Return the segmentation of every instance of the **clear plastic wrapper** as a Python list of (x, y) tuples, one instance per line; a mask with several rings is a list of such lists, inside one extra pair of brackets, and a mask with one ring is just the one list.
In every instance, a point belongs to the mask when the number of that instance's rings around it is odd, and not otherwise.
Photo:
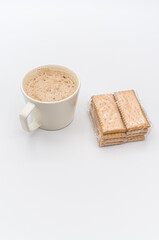
[(134, 90), (129, 90), (125, 91), (122, 91), (111, 94), (107, 94), (99, 95), (92, 96), (91, 101), (89, 105), (89, 110), (95, 132), (98, 142), (99, 146), (103, 146), (114, 145), (128, 142), (144, 140), (150, 126), (149, 122), (135, 94)]

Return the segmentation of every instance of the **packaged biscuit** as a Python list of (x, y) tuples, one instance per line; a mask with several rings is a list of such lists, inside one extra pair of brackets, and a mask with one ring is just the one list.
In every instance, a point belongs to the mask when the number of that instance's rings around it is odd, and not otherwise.
[(122, 91), (111, 94), (96, 95), (91, 97), (91, 102), (89, 108), (90, 115), (92, 120), (95, 131), (99, 145), (100, 146), (104, 146), (120, 144), (128, 142), (144, 140), (150, 126), (150, 125), (136, 96), (134, 90), (129, 90), (125, 91)]

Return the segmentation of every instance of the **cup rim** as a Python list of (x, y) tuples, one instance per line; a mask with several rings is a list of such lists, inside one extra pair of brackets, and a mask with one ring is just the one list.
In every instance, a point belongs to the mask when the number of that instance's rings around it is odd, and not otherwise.
[[(24, 96), (31, 100), (32, 101), (36, 103), (49, 104), (55, 104), (64, 102), (70, 99), (77, 94), (80, 88), (81, 84), (79, 77), (71, 70), (68, 68), (64, 66), (60, 65), (48, 64), (49, 65), (44, 65), (34, 68), (25, 74), (21, 83), (21, 90)], [(30, 97), (29, 94), (28, 96), (24, 90), (23, 85), (24, 80), (28, 74), (38, 69), (47, 68), (45, 67), (49, 68), (53, 67), (59, 69), (67, 71), (71, 74), (75, 76), (78, 82), (78, 86), (74, 93), (68, 97), (58, 101), (52, 102), (40, 101)]]

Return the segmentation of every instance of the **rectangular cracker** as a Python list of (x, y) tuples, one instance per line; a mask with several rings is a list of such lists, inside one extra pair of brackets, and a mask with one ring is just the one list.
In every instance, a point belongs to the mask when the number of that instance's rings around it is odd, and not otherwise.
[(90, 114), (93, 124), (94, 129), (96, 134), (96, 136), (98, 140), (99, 141), (104, 140), (117, 138), (122, 137), (126, 137), (126, 133), (119, 133), (109, 134), (103, 135), (102, 136), (101, 131), (98, 119), (95, 111), (94, 108), (93, 104), (91, 102), (90, 107)]
[[(145, 124), (129, 128), (128, 129), (128, 124), (126, 125), (127, 122), (125, 121), (119, 106), (119, 99), (117, 100), (118, 96), (116, 97), (111, 94), (106, 94), (108, 95), (101, 95), (93, 96), (91, 100), (92, 100), (90, 106), (90, 113), (98, 140), (99, 146), (103, 146), (114, 145), (132, 141), (137, 141), (144, 140), (144, 136), (147, 132), (148, 131), (148, 127), (150, 126), (145, 116), (137, 99), (137, 97), (136, 100), (139, 105), (139, 110), (137, 107), (137, 111), (141, 110), (140, 111), (143, 115), (142, 114), (143, 119), (147, 121), (147, 125)], [(117, 131), (114, 131), (114, 124), (112, 127), (110, 119), (110, 117), (112, 121), (111, 113), (112, 115), (113, 117), (115, 113), (115, 119), (114, 123), (117, 125), (117, 121), (115, 108), (118, 108), (117, 109), (120, 116), (119, 118), (122, 122), (123, 124), (121, 128), (120, 129), (119, 127)], [(134, 104), (134, 99), (135, 95), (134, 91), (126, 91), (115, 93), (114, 95), (117, 95), (121, 93), (125, 96), (124, 97), (125, 102), (126, 100), (125, 95), (124, 95), (126, 92), (130, 95), (129, 99), (130, 100), (131, 97), (133, 101), (132, 100), (131, 108)], [(136, 111), (136, 106), (132, 108), (132, 111), (129, 106), (130, 105), (128, 105), (129, 109), (129, 115), (131, 112), (133, 116), (136, 117), (135, 114), (140, 115), (139, 112), (138, 112), (134, 114), (133, 111), (137, 112)], [(115, 101), (116, 106), (117, 107), (113, 106)], [(132, 92), (133, 92), (133, 98), (132, 96)], [(130, 102), (129, 100), (127, 103), (127, 104)], [(112, 109), (114, 112), (114, 113), (112, 113)], [(141, 122), (141, 118), (140, 116), (140, 120)], [(120, 95), (119, 98), (121, 97)], [(137, 123), (138, 124), (139, 120)], [(109, 125), (109, 130), (108, 128)]]
[(139, 131), (141, 132), (136, 132), (129, 134), (127, 133), (129, 132), (123, 133), (121, 133), (109, 134), (101, 136), (101, 137), (103, 140), (112, 139), (117, 139), (115, 138), (119, 139), (122, 138), (126, 137), (124, 138), (128, 137), (132, 137), (137, 136), (146, 135), (147, 131)]
[(137, 136), (132, 136), (124, 137), (113, 139), (105, 139), (101, 138), (100, 140), (104, 142), (111, 142), (109, 143), (114, 142), (118, 142), (123, 141), (121, 142), (126, 142), (131, 139), (141, 138), (139, 137), (143, 136), (142, 137), (145, 135), (139, 135)]
[(107, 140), (103, 141), (101, 140), (98, 142), (100, 147), (105, 146), (107, 146), (120, 144), (124, 143), (129, 142), (141, 141), (145, 139), (145, 137), (141, 135), (141, 136), (130, 137), (123, 141), (121, 140), (115, 141), (117, 140), (111, 141)]
[(102, 136), (102, 139), (113, 139), (125, 137), (127, 136), (126, 133), (114, 133), (110, 134), (107, 134)]
[(130, 90), (126, 91), (123, 91), (114, 93), (115, 100), (117, 104), (121, 114), (123, 120), (127, 130), (129, 131), (134, 130), (145, 128), (149, 128), (150, 126), (150, 125), (145, 115), (137, 98), (135, 94), (134, 90)]
[(148, 129), (143, 129), (131, 131), (124, 133), (114, 133), (102, 135), (101, 133), (101, 129), (97, 116), (94, 106), (93, 101), (90, 105), (90, 113), (92, 120), (96, 135), (98, 139), (99, 139), (101, 136), (103, 140), (109, 139), (113, 139), (122, 137), (131, 136), (129, 137), (133, 136), (144, 135), (147, 133)]
[(93, 102), (91, 102), (89, 111), (90, 113), (91, 118), (93, 123), (94, 130), (97, 138), (99, 139), (101, 136), (101, 129), (97, 116)]
[(121, 133), (107, 134), (102, 136), (102, 139), (112, 139), (116, 138), (129, 137), (134, 136), (145, 135), (148, 131), (148, 129), (142, 129), (140, 130), (127, 132), (125, 133)]
[(117, 142), (109, 143), (99, 143), (99, 147), (110, 146), (123, 144), (122, 140), (121, 142)]
[(139, 136), (136, 136), (127, 138), (127, 142), (141, 141), (145, 139), (145, 136), (143, 135)]
[(100, 138), (105, 139), (109, 139), (122, 137), (126, 137), (126, 133), (123, 132), (119, 133), (113, 133), (102, 135), (101, 130), (101, 129), (97, 116), (94, 106), (93, 101), (90, 105), (90, 113), (94, 128), (96, 135), (98, 139)]
[(111, 94), (108, 94), (104, 95), (100, 95), (92, 96), (92, 105), (94, 105), (95, 110), (99, 123), (102, 135), (112, 133), (117, 133), (126, 132), (126, 129), (123, 122), (117, 106), (113, 95)]
[(132, 135), (139, 134), (144, 135), (148, 132), (148, 128), (146, 128), (144, 129), (135, 130), (131, 131), (127, 131), (126, 133), (127, 137), (129, 134), (131, 136)]

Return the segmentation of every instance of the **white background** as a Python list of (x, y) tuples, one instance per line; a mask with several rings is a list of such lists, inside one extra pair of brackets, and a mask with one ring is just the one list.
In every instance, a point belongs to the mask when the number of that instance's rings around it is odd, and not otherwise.
[[(90, 239), (95, 240), (138, 240), (159, 240), (159, 143), (158, 139), (159, 129), (158, 92), (159, 70), (159, 4), (158, 0), (109, 1), (105, 0), (60, 1), (32, 1), (0, 1), (0, 8), (0, 123), (1, 128), (0, 137), (0, 240), (7, 240), (61, 240), (65, 239), (72, 240)], [(54, 132), (38, 130), (30, 135), (22, 130), (18, 116), (24, 105), (24, 100), (20, 90), (20, 83), (25, 73), (33, 68), (46, 64), (58, 64), (63, 65), (75, 71), (80, 78), (82, 83), (74, 120), (67, 128)], [(99, 148), (93, 130), (88, 113), (88, 105), (91, 95), (111, 92), (134, 88), (152, 124), (151, 130), (145, 141), (110, 147)]]

